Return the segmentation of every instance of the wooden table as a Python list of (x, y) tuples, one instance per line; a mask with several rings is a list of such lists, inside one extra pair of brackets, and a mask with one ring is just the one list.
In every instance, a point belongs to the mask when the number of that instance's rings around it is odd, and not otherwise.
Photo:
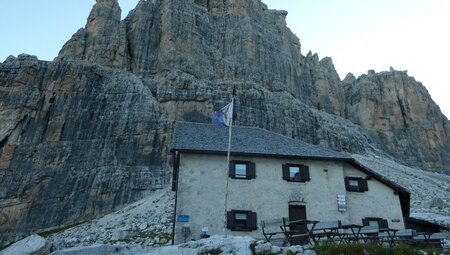
[[(288, 219), (284, 218), (283, 219), (283, 226), (280, 226), (280, 227), (284, 233), (286, 238), (286, 240), (290, 245), (303, 244), (307, 243), (311, 244), (311, 240), (313, 240), (313, 233), (315, 225), (320, 221), (306, 220), (302, 220), (288, 221)], [(293, 238), (304, 238), (304, 239), (303, 243), (293, 243), (296, 242)], [(298, 230), (294, 229), (297, 227), (300, 227), (305, 230)]]
[(353, 224), (344, 224), (346, 225), (341, 225), (339, 229), (343, 229), (344, 231), (343, 233), (339, 233), (338, 231), (338, 236), (340, 239), (340, 244), (343, 242), (347, 243), (356, 242), (360, 239), (360, 232), (362, 227), (361, 225)]
[(379, 231), (378, 240), (379, 238), (379, 244), (382, 245), (386, 240), (390, 247), (393, 247), (395, 243), (395, 235), (398, 230), (397, 229), (385, 228), (380, 228)]

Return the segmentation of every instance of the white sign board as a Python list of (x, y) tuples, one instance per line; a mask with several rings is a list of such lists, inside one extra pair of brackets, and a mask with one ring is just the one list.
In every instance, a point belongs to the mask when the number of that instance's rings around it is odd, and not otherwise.
[(338, 211), (345, 212), (347, 209), (346, 202), (346, 198), (345, 194), (339, 194), (341, 195), (337, 195), (337, 199)]

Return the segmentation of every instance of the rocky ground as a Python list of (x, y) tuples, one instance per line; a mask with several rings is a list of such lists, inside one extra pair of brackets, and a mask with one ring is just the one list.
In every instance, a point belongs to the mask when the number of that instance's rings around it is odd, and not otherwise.
[(416, 168), (408, 167), (398, 163), (391, 159), (377, 156), (373, 156), (353, 155), (359, 162), (389, 179), (410, 191), (411, 195), (411, 216), (432, 221), (444, 225), (450, 226), (450, 176), (439, 173), (426, 171)]
[(54, 249), (61, 249), (79, 246), (88, 246), (96, 244), (139, 244), (147, 247), (164, 245), (168, 244), (171, 240), (174, 200), (174, 194), (170, 189), (166, 188), (154, 192), (153, 194), (118, 211), (95, 220), (66, 230), (57, 234), (51, 235), (48, 239), (53, 245)]

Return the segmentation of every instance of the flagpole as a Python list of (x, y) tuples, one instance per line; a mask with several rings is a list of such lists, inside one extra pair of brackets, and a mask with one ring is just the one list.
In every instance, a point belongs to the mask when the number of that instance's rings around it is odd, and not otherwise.
[[(231, 119), (229, 125), (228, 139), (227, 158), (227, 169), (226, 174), (229, 170), (230, 166), (230, 158), (231, 142), (232, 128), (234, 109), (234, 97), (232, 97), (231, 107), (232, 107)], [(227, 236), (227, 210), (228, 192), (229, 176), (227, 176), (226, 179), (225, 196), (224, 207), (224, 231), (225, 239)]]

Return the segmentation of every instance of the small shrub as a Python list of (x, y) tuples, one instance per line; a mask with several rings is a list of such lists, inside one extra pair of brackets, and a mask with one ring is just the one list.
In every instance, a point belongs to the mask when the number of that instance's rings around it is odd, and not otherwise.
[(332, 245), (320, 245), (315, 247), (315, 251), (316, 251), (318, 255), (333, 255), (337, 254), (348, 255), (368, 255), (366, 254), (375, 255), (419, 255), (421, 254), (419, 250), (415, 248), (407, 246), (396, 246), (392, 248), (385, 248), (375, 244), (367, 243), (365, 244), (354, 244)]
[(206, 250), (199, 253), (199, 255), (217, 255), (222, 253), (222, 250), (219, 248), (211, 248), (213, 249)]
[(252, 255), (256, 255), (256, 244), (257, 246), (256, 242), (252, 242), (249, 246), (250, 249), (252, 253)]

